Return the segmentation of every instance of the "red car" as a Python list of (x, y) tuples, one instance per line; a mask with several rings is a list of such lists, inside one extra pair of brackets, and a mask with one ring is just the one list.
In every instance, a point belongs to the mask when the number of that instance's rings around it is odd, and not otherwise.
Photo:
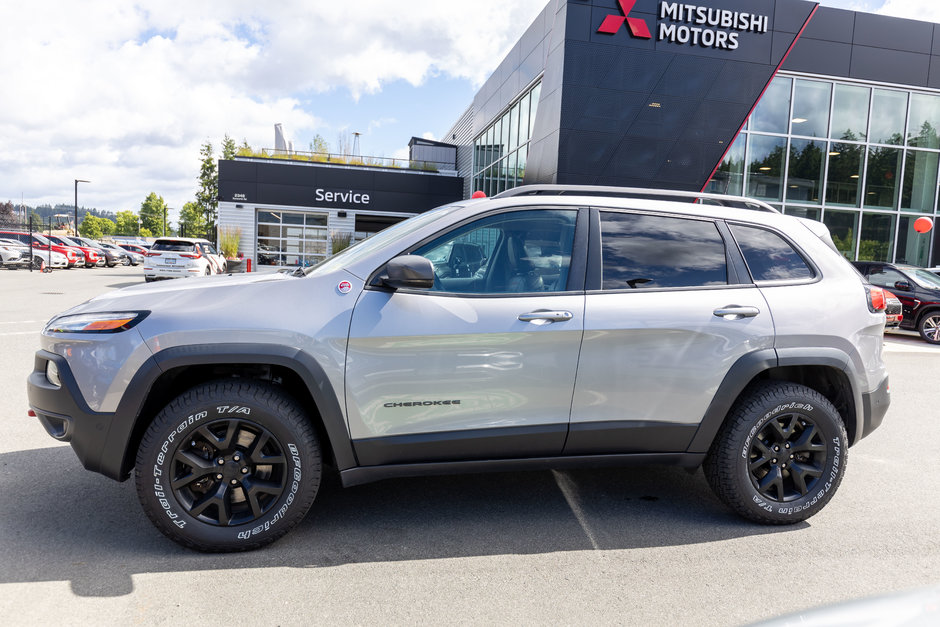
[(72, 268), (78, 265), (84, 265), (85, 259), (81, 252), (71, 247), (65, 246), (52, 242), (43, 235), (35, 232), (31, 234), (25, 232), (11, 231), (0, 231), (0, 237), (16, 239), (39, 250), (51, 250), (65, 255), (68, 261), (68, 268)]
[(63, 246), (73, 248), (81, 253), (84, 258), (86, 267), (94, 267), (105, 264), (105, 255), (99, 249), (91, 248), (64, 236), (50, 235), (44, 236), (49, 239), (54, 243)]
[(146, 256), (149, 251), (146, 247), (135, 244), (126, 244), (122, 243), (118, 245), (124, 249), (128, 251), (140, 254)]

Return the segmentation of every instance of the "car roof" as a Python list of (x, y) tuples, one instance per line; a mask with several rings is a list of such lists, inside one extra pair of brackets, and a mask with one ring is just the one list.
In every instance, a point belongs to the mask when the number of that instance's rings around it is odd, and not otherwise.
[(203, 238), (176, 237), (169, 236), (159, 237), (153, 242), (155, 243), (163, 241), (179, 241), (191, 243), (212, 243), (208, 240)]

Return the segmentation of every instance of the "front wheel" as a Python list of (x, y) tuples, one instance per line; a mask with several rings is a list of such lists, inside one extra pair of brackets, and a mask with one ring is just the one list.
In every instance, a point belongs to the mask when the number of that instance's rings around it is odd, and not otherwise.
[(824, 396), (806, 386), (784, 382), (765, 382), (750, 389), (734, 406), (712, 445), (703, 467), (712, 489), (722, 501), (741, 516), (764, 524), (791, 524), (807, 519), (823, 508), (835, 493), (844, 475), (848, 443), (846, 431), (838, 411)]
[(927, 342), (933, 344), (940, 344), (940, 311), (926, 313), (920, 321), (918, 325), (918, 330), (922, 338)]
[(225, 379), (200, 385), (176, 398), (158, 414), (144, 436), (137, 455), (135, 474), (138, 497), (146, 514), (162, 533), (185, 547), (208, 552), (241, 551), (259, 548), (283, 536), (303, 518), (317, 495), (321, 473), (321, 454), (314, 428), (298, 403), (273, 384)]

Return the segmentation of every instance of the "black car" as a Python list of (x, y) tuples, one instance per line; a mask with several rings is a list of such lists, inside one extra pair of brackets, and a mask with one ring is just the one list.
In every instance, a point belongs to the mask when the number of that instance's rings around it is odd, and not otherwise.
[(903, 309), (903, 317), (899, 328), (918, 331), (923, 339), (932, 344), (940, 344), (940, 277), (927, 269), (906, 265), (877, 262), (852, 262), (871, 284), (887, 289), (894, 293), (901, 302)]

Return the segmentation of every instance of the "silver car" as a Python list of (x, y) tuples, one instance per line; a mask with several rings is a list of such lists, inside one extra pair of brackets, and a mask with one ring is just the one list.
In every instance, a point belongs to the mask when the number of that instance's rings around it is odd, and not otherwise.
[(120, 481), (133, 475), (141, 505), (154, 524), (174, 541), (201, 551), (247, 550), (268, 544), (297, 524), (312, 504), (327, 466), (348, 486), (395, 477), (459, 472), (651, 463), (703, 468), (716, 494), (736, 513), (763, 524), (792, 524), (812, 516), (832, 498), (844, 475), (848, 449), (880, 425), (890, 402), (883, 355), (884, 293), (868, 285), (835, 250), (824, 225), (787, 216), (747, 199), (616, 189), (547, 186), (517, 188), (490, 199), (470, 200), (438, 208), (391, 227), (314, 267), (287, 274), (249, 274), (137, 286), (105, 294), (55, 317), (45, 327), (29, 383), (30, 409), (53, 437), (70, 443), (85, 467)]

